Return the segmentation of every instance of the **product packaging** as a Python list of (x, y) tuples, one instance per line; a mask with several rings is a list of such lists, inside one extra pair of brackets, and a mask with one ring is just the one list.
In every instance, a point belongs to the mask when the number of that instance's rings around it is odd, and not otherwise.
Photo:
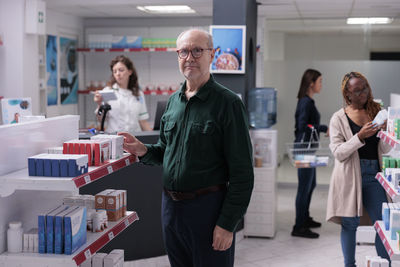
[(78, 208), (64, 216), (64, 223), (65, 239), (64, 244), (65, 254), (69, 255), (75, 252), (81, 246), (86, 243), (87, 237), (86, 228), (87, 228), (86, 224), (87, 220), (86, 215), (86, 207), (78, 207)]

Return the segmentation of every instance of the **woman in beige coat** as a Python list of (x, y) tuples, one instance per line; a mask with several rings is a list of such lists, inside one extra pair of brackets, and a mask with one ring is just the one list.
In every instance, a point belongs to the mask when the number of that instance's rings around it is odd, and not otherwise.
[[(374, 102), (370, 86), (366, 78), (358, 72), (350, 72), (344, 76), (342, 83), (342, 93), (346, 106), (333, 114), (329, 125), (330, 133), (330, 148), (336, 160), (331, 179), (328, 198), (327, 215), (327, 220), (341, 224), (341, 242), (345, 266), (355, 266), (356, 230), (359, 224), (364, 206), (372, 221), (381, 220), (381, 209), (382, 203), (387, 201), (385, 192), (374, 176), (381, 170), (381, 164), (382, 154), (389, 152), (390, 146), (382, 142), (376, 136), (377, 131), (387, 125), (378, 126), (371, 122), (380, 109), (380, 105)], [(377, 235), (374, 243), (379, 256), (389, 259), (381, 241)]]

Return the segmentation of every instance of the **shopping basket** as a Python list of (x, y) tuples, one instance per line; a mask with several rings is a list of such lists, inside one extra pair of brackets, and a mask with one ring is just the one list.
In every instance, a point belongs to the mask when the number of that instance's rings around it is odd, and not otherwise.
[(331, 152), (329, 148), (329, 142), (320, 142), (318, 136), (316, 129), (311, 125), (307, 125), (311, 130), (311, 135), (309, 141), (304, 141), (304, 133), (301, 142), (287, 143), (286, 146), (289, 158), (293, 166), (297, 168), (304, 168), (323, 167), (332, 165), (333, 160)]

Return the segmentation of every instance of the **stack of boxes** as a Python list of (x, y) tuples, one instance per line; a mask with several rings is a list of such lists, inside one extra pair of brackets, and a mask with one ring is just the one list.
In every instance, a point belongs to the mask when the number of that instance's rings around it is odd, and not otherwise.
[(365, 267), (389, 267), (389, 263), (387, 259), (380, 258), (379, 256), (366, 256)]
[(110, 221), (116, 221), (125, 216), (126, 216), (127, 196), (127, 190), (121, 190), (107, 189), (95, 195), (95, 207), (96, 211), (102, 210), (106, 210), (108, 219)]
[(86, 232), (86, 207), (72, 206), (61, 205), (51, 211), (38, 215), (38, 231), (39, 253), (73, 254), (73, 253), (86, 242), (87, 237)]
[(387, 156), (383, 156), (382, 159), (382, 170), (383, 174), (387, 181), (393, 185), (394, 189), (398, 191), (400, 194), (400, 158), (396, 158)]
[(109, 254), (103, 253), (97, 253), (80, 265), (80, 267), (123, 267), (124, 259), (124, 250), (120, 249), (113, 249)]
[(400, 139), (400, 107), (390, 107), (389, 106), (388, 111), (387, 130), (388, 134), (393, 137), (397, 139)]
[(40, 154), (28, 158), (28, 170), (29, 176), (36, 176), (59, 177), (75, 177), (83, 174), (88, 172), (88, 156), (86, 155), (55, 154)]

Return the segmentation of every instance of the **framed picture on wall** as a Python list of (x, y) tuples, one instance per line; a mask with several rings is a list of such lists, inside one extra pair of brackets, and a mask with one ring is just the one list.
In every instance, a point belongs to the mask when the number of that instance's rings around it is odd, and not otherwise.
[(240, 25), (210, 25), (210, 32), (213, 37), (213, 40), (215, 52), (215, 56), (213, 61), (211, 65), (211, 72), (214, 73), (241, 74), (245, 74), (246, 34), (246, 26)]

